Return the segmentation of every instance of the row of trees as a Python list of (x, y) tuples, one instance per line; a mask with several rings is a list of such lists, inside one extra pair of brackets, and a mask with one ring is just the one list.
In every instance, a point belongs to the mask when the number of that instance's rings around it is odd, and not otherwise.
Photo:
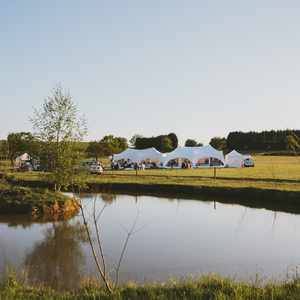
[[(7, 140), (0, 141), (0, 156), (7, 156), (13, 163), (17, 156), (27, 151), (34, 158), (39, 158), (43, 169), (50, 171), (55, 170), (64, 164), (74, 165), (75, 160), (85, 157), (93, 157), (97, 159), (124, 151), (129, 146), (126, 138), (110, 135), (104, 136), (100, 141), (83, 142), (83, 139), (87, 132), (86, 123), (84, 119), (78, 115), (77, 108), (69, 94), (63, 91), (61, 87), (54, 89), (52, 95), (45, 100), (42, 106), (39, 110), (35, 110), (31, 119), (35, 133), (25, 132), (12, 133), (8, 135)], [(227, 138), (215, 137), (211, 139), (210, 144), (217, 149), (222, 150), (226, 152), (235, 149), (241, 151), (278, 151), (287, 150), (297, 152), (300, 150), (300, 130), (271, 130), (273, 131), (253, 132), (231, 132)], [(134, 135), (130, 141), (131, 146), (137, 149), (143, 149), (153, 147), (162, 153), (174, 150), (178, 145), (178, 139), (175, 133), (171, 133), (152, 137), (144, 137), (140, 135)], [(185, 145), (190, 147), (201, 146), (203, 144), (191, 139), (186, 139)], [(62, 156), (67, 157), (62, 161), (58, 158)]]
[(93, 157), (97, 160), (102, 157), (106, 157), (123, 151), (128, 148), (128, 143), (126, 138), (122, 137), (115, 137), (112, 135), (108, 135), (103, 137), (100, 141), (93, 141), (89, 143), (86, 149), (86, 153), (88, 157)]
[[(242, 151), (277, 151), (292, 150), (292, 148), (298, 149), (297, 143), (300, 145), (300, 130), (270, 130), (272, 131), (253, 132), (255, 131), (247, 132), (231, 132), (228, 136), (226, 141), (228, 150), (236, 149)], [(290, 145), (295, 144), (292, 146)]]
[[(210, 141), (210, 145), (217, 149), (225, 152), (229, 152), (234, 149), (240, 151), (281, 151), (300, 152), (300, 130), (270, 130), (272, 131), (254, 132), (230, 132), (227, 138), (223, 137), (213, 137)], [(201, 146), (202, 144), (192, 139), (188, 139), (185, 143), (185, 146)]]
[[(219, 150), (226, 152), (235, 149), (239, 151), (299, 151), (300, 147), (300, 131), (294, 131), (286, 130), (284, 131), (267, 131), (259, 133), (255, 132), (244, 133), (242, 132), (233, 132), (229, 134), (227, 139), (223, 137), (215, 137), (210, 140), (210, 145)], [(47, 162), (51, 161), (49, 156), (50, 154), (45, 155), (45, 148), (50, 149), (41, 139), (30, 132), (18, 132), (9, 134), (6, 140), (0, 140), (0, 157), (8, 157), (12, 164), (16, 157), (26, 152), (30, 154), (33, 158), (42, 158), (42, 161)], [(123, 137), (116, 137), (112, 135), (106, 135), (101, 140), (88, 142), (78, 141), (74, 142), (73, 150), (79, 153), (83, 157), (92, 157), (98, 160), (102, 157), (106, 157), (123, 151), (129, 147), (127, 139)], [(178, 145), (178, 141), (177, 136), (173, 133), (148, 138), (138, 135), (133, 136), (130, 141), (130, 145), (138, 149), (143, 149), (153, 147), (162, 152), (168, 152), (174, 150)], [(187, 139), (184, 145), (190, 147), (202, 146), (203, 144), (193, 139)], [(51, 166), (44, 166), (44, 168), (51, 169)], [(53, 145), (53, 139), (50, 144)]]
[[(0, 141), (0, 156), (9, 158), (12, 164), (17, 157), (24, 153), (29, 153), (31, 157), (36, 158), (43, 159), (45, 155), (45, 149), (50, 149), (54, 143), (51, 139), (50, 145), (48, 145), (37, 136), (34, 135), (30, 132), (18, 132), (16, 133), (12, 133), (8, 135), (7, 140)], [(126, 138), (120, 137), (115, 137), (112, 135), (108, 135), (97, 141), (86, 142), (80, 141), (74, 141), (74, 146), (73, 144), (72, 150), (79, 153), (83, 157), (93, 157), (97, 159), (121, 152), (127, 148), (128, 148), (128, 143)], [(52, 160), (45, 157), (45, 163)], [(47, 169), (51, 169), (51, 166), (43, 166)], [(45, 156), (49, 156), (49, 154)]]

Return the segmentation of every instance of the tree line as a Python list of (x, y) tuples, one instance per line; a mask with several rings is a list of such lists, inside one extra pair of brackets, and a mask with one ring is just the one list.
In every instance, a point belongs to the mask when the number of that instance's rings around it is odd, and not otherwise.
[(238, 131), (234, 132), (230, 132), (226, 140), (226, 146), (229, 151), (235, 149), (241, 151), (266, 151), (264, 152), (273, 151), (288, 151), (299, 150), (300, 142), (300, 130), (269, 130), (271, 131), (254, 132), (256, 131), (244, 132)]
[[(285, 151), (300, 152), (300, 130), (270, 130), (272, 131), (254, 132), (242, 132), (238, 131), (234, 132), (230, 132), (227, 138), (221, 137), (213, 137), (210, 141), (210, 145), (219, 150), (228, 152), (234, 149), (243, 152), (262, 151), (266, 152), (275, 151)], [(163, 153), (173, 151), (178, 145), (178, 139), (176, 133), (170, 133), (165, 135), (160, 135), (152, 137), (144, 137), (140, 135), (134, 135), (129, 141), (124, 137), (117, 137), (113, 135), (107, 135), (100, 139), (88, 142), (78, 141), (74, 142), (74, 150), (85, 157), (92, 157), (98, 160), (103, 157), (107, 157), (123, 151), (129, 147), (140, 149), (144, 149), (152, 147)], [(33, 157), (41, 158), (45, 156), (44, 151), (45, 146), (42, 141), (30, 132), (18, 132), (9, 134), (6, 140), (0, 140), (0, 158), (8, 158), (12, 164), (17, 157), (26, 152)], [(184, 146), (191, 147), (204, 146), (201, 142), (189, 138), (185, 141)], [(48, 160), (46, 155), (45, 160)]]
[[(27, 152), (34, 158), (40, 159), (44, 170), (52, 170), (56, 168), (55, 164), (60, 164), (54, 159), (62, 154), (68, 153), (70, 158), (75, 154), (79, 157), (92, 157), (97, 160), (103, 157), (107, 157), (123, 151), (129, 147), (140, 149), (144, 149), (153, 147), (163, 153), (170, 152), (178, 147), (178, 136), (174, 133), (165, 134), (149, 137), (145, 137), (136, 133), (129, 141), (124, 137), (119, 137), (112, 135), (107, 135), (100, 139), (84, 143), (83, 138), (87, 132), (85, 120), (78, 116), (77, 108), (73, 101), (71, 96), (60, 87), (56, 87), (48, 98), (46, 98), (42, 106), (39, 110), (35, 110), (31, 120), (34, 129), (34, 133), (28, 132), (22, 132), (10, 133), (5, 140), (0, 140), (0, 159), (7, 158), (13, 163), (17, 156)], [(227, 137), (213, 137), (209, 142), (213, 147), (226, 153), (234, 149), (242, 152), (263, 151), (285, 151), (300, 152), (300, 130), (269, 130), (271, 131), (254, 132), (256, 131), (244, 132), (238, 131), (230, 132)], [(202, 146), (202, 143), (190, 138), (185, 141), (184, 145), (190, 147)]]

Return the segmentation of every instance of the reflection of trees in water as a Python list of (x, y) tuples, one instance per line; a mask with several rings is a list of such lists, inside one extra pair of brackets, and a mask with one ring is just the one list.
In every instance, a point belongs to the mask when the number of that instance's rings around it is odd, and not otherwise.
[[(10, 214), (6, 214), (4, 215), (0, 215), (0, 224), (3, 223), (9, 227), (21, 227), (25, 229), (26, 228), (30, 228), (33, 224), (31, 215), (26, 215)], [(46, 221), (38, 220), (36, 220), (35, 223), (40, 223), (40, 224), (44, 223), (48, 223)]]
[(277, 216), (277, 212), (275, 211), (274, 210), (273, 215), (272, 230), (274, 233), (275, 227)]
[(79, 223), (72, 225), (66, 222), (65, 222), (55, 224), (45, 232), (45, 237), (43, 241), (36, 244), (32, 252), (27, 255), (24, 262), (29, 281), (34, 284), (43, 284), (58, 289), (69, 289), (76, 288), (80, 280), (80, 268), (84, 262), (84, 258), (80, 243), (85, 240), (85, 234), (82, 225)]
[(98, 198), (103, 200), (105, 203), (110, 204), (117, 199), (117, 195), (109, 192), (104, 192), (102, 193), (97, 194), (93, 193), (81, 193), (80, 195), (76, 195), (77, 197), (81, 197), (81, 198), (86, 200), (87, 199), (91, 200), (98, 199)]
[(0, 236), (0, 280), (4, 275), (5, 271), (5, 267), (8, 265), (6, 251), (5, 244), (5, 240), (4, 242)]
[(116, 195), (111, 193), (101, 193), (100, 195), (102, 199), (105, 203), (110, 204), (114, 201), (116, 200)]

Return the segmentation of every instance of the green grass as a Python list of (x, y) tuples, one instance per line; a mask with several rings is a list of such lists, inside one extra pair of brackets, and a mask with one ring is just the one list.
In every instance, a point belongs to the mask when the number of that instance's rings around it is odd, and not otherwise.
[[(254, 168), (223, 168), (217, 170), (217, 176), (223, 178), (243, 179), (266, 180), (292, 180), (292, 181), (296, 180), (300, 182), (300, 156), (254, 156), (255, 164), (256, 164)], [(139, 171), (140, 176), (141, 175), (169, 176), (190, 177), (214, 177), (213, 169), (167, 169), (163, 170), (159, 169)], [(135, 171), (109, 171), (106, 173), (115, 174), (120, 174), (135, 175)]]
[(300, 281), (296, 279), (289, 282), (277, 283), (270, 283), (263, 285), (256, 283), (252, 284), (248, 283), (240, 282), (215, 276), (211, 276), (201, 278), (197, 280), (171, 281), (164, 283), (138, 285), (134, 283), (129, 283), (117, 289), (113, 295), (108, 295), (104, 289), (93, 284), (89, 284), (74, 292), (60, 292), (45, 288), (32, 287), (20, 284), (15, 279), (11, 278), (4, 281), (0, 286), (0, 299), (20, 299), (24, 300), (39, 299), (49, 300), (52, 299), (78, 299), (129, 300), (226, 300), (295, 300), (300, 299)]
[(97, 176), (99, 177), (91, 176), (88, 177), (88, 182), (93, 183), (107, 183), (105, 184), (114, 183), (142, 184), (153, 185), (174, 185), (181, 186), (200, 187), (233, 188), (250, 188), (275, 190), (284, 191), (300, 191), (300, 182), (279, 182), (265, 181), (241, 180), (237, 179), (233, 180), (222, 179), (202, 178), (182, 176), (161, 176), (159, 177), (140, 174), (141, 175), (136, 176), (132, 176), (128, 175), (127, 176), (115, 175)]
[[(267, 189), (287, 191), (300, 191), (300, 157), (282, 156), (254, 156), (256, 166), (253, 168), (243, 168), (235, 169), (231, 168), (217, 169), (217, 180), (213, 179), (214, 174), (212, 169), (158, 169), (139, 171), (137, 177), (134, 171), (105, 171), (104, 175), (98, 176), (96, 175), (88, 176), (88, 182), (97, 183), (126, 183), (147, 184), (151, 185), (156, 184), (165, 184), (193, 186), (223, 187), (228, 188), (248, 188)], [(29, 173), (14, 173), (15, 180), (35, 181), (44, 180), (44, 173), (34, 172)]]

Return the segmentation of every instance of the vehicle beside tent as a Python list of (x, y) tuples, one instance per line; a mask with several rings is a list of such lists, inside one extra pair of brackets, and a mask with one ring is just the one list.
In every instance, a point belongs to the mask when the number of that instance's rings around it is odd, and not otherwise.
[(254, 161), (250, 155), (244, 155), (240, 153), (235, 150), (233, 150), (225, 156), (225, 163), (226, 167), (234, 168), (249, 167), (254, 167)]
[(92, 174), (102, 174), (103, 172), (103, 168), (102, 164), (98, 161), (94, 159), (85, 159), (80, 162), (79, 166), (76, 166), (76, 169), (79, 170), (86, 171)]

